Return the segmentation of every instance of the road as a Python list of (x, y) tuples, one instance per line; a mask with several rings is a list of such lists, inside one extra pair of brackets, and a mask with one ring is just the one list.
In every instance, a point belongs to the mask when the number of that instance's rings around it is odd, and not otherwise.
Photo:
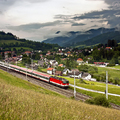
[[(106, 93), (104, 92), (98, 91), (85, 88), (77, 86), (75, 86), (76, 88), (88, 91), (93, 92), (104, 94)], [(116, 94), (108, 93), (108, 95), (116, 96), (120, 97), (120, 95)], [(69, 85), (69, 86), (74, 87), (74, 85), (70, 84)]]

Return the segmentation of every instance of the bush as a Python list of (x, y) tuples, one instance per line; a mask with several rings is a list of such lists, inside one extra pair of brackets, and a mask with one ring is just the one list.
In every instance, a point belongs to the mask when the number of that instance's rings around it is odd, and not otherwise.
[(111, 67), (115, 66), (115, 64), (108, 64), (107, 67)]
[(106, 107), (110, 107), (110, 104), (108, 100), (103, 96), (97, 96), (97, 97), (90, 99), (86, 100), (85, 102), (89, 104), (99, 105), (102, 106)]

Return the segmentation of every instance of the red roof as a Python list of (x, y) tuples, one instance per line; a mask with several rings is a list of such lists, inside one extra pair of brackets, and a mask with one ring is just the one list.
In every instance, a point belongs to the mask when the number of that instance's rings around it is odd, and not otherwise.
[(30, 51), (26, 51), (25, 53), (32, 53)]
[(6, 51), (3, 53), (11, 53), (11, 51)]
[(59, 64), (61, 65), (57, 65), (59, 66), (63, 66), (63, 64)]
[(78, 57), (77, 61), (83, 61), (83, 59), (79, 58)]
[(47, 71), (51, 71), (55, 68), (48, 68)]
[(111, 47), (106, 47), (106, 49), (111, 49)]
[(72, 52), (68, 51), (67, 53), (70, 54)]

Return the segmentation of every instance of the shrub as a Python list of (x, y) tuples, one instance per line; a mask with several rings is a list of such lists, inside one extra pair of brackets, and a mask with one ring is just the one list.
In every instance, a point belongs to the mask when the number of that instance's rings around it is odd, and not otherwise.
[(111, 67), (115, 66), (115, 64), (108, 64), (107, 67)]
[(110, 107), (110, 104), (108, 100), (103, 96), (97, 96), (97, 97), (90, 99), (86, 100), (85, 102), (89, 104), (93, 104), (102, 106), (106, 107)]
[(94, 103), (97, 105), (105, 106), (106, 107), (110, 107), (110, 105), (107, 99), (103, 96), (99, 96), (94, 98)]

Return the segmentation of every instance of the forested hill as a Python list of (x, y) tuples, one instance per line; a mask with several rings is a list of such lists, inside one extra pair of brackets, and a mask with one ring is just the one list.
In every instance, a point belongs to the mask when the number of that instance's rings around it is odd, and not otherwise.
[(118, 31), (113, 31), (115, 32), (110, 32), (102, 34), (87, 40), (75, 43), (74, 43), (70, 46), (75, 47), (79, 47), (84, 46), (85, 47), (95, 45), (102, 43), (103, 44), (107, 44), (107, 42), (109, 39), (116, 40), (117, 43), (120, 43), (120, 32)]
[(33, 50), (42, 50), (43, 51), (52, 50), (59, 47), (57, 44), (53, 44), (45, 43), (41, 42), (43, 43), (40, 42), (32, 41), (24, 39), (21, 39), (17, 37), (11, 33), (6, 33), (2, 31), (0, 31), (0, 48), (2, 48), (2, 51), (5, 51), (7, 47), (7, 50), (12, 50), (10, 49), (18, 47), (21, 48), (19, 47), (29, 48)]

